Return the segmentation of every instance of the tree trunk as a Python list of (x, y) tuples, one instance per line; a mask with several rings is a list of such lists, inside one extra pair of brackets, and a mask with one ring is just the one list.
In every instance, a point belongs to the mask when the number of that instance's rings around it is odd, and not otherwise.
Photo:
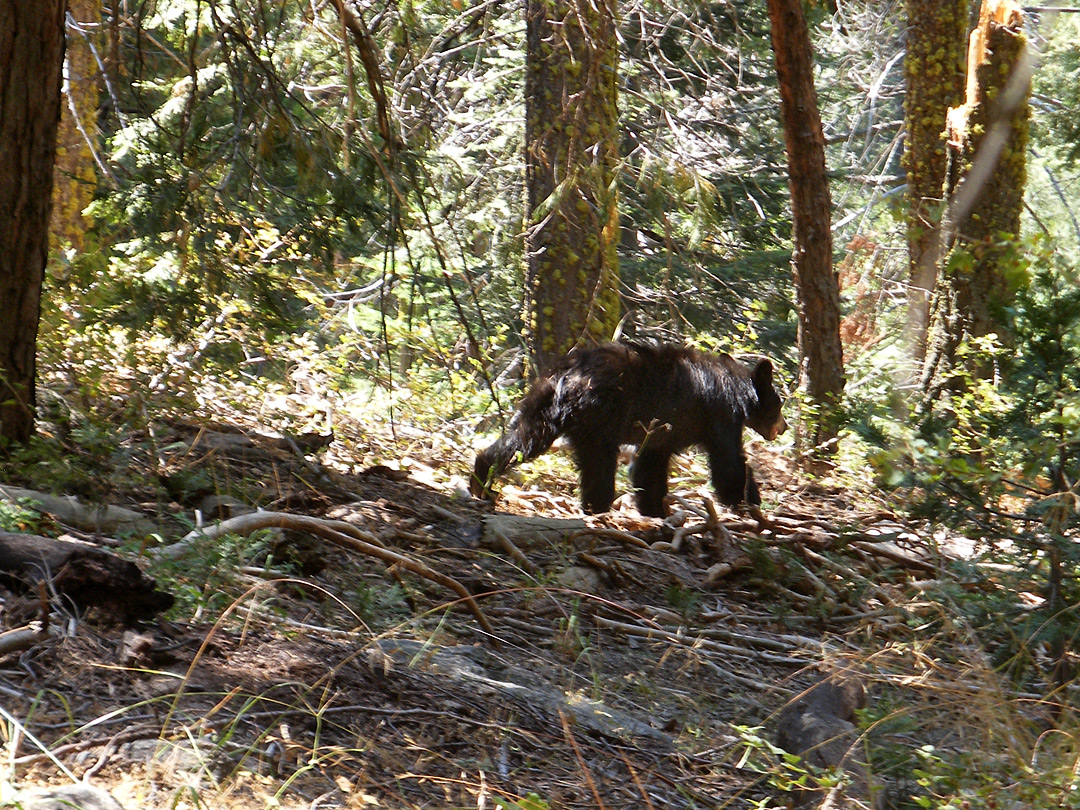
[(40, 311), (41, 288), (48, 251), (48, 233), (64, 51), (65, 0), (6, 0), (0, 4), (0, 313), (0, 442), (26, 442), (34, 428), (35, 349)]
[(831, 205), (824, 154), (824, 140), (813, 77), (812, 51), (801, 0), (769, 0), (772, 41), (781, 99), (781, 115), (788, 161), (793, 225), (793, 269), (798, 305), (798, 344), (800, 356), (800, 386), (808, 396), (808, 418), (804, 420), (805, 435), (814, 456), (828, 455), (834, 450), (839, 427), (838, 406), (845, 383), (840, 332), (839, 282), (832, 266)]
[(526, 273), (525, 296), (526, 335), (533, 374), (548, 368), (572, 347), (611, 338), (619, 319), (617, 248), (619, 225), (616, 206), (617, 121), (615, 13), (612, 0), (527, 0), (526, 109)]
[[(945, 256), (942, 288), (938, 291), (931, 349), (924, 373), (926, 409), (945, 391), (962, 385), (964, 375), (986, 378), (996, 371), (971, 341), (993, 334), (1007, 345), (1011, 331), (1008, 306), (1013, 299), (1020, 270), (1015, 242), (1019, 235), (1025, 183), (1032, 64), (1026, 53), (1022, 10), (1013, 0), (984, 0), (977, 29), (972, 33), (968, 55), (966, 103), (949, 111), (948, 125), (949, 158), (946, 187), (951, 200), (942, 225), (942, 240)], [(974, 351), (960, 352), (962, 346), (970, 346)]]
[(969, 0), (907, 0), (907, 43), (904, 67), (906, 80), (904, 164), (907, 172), (908, 223), (907, 228), (910, 279), (906, 336), (912, 359), (919, 365), (925, 359), (931, 297), (937, 283), (941, 235), (939, 225), (944, 205), (946, 162), (945, 126), (948, 110), (963, 102)]
[(99, 70), (90, 46), (89, 38), (99, 39), (101, 16), (101, 0), (68, 0), (71, 15), (77, 25), (86, 23), (85, 30), (70, 32), (66, 50), (66, 91), (62, 100), (61, 118), (58, 130), (51, 233), (62, 244), (66, 244), (77, 254), (84, 252), (87, 226), (82, 212), (92, 200), (97, 184), (93, 150), (97, 142), (97, 126)]

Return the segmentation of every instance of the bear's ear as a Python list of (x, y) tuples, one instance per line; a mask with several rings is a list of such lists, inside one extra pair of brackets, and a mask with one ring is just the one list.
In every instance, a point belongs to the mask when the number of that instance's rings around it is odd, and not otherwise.
[(752, 380), (757, 390), (762, 390), (772, 386), (773, 380), (773, 367), (771, 361), (767, 358), (763, 358), (757, 362), (752, 372)]

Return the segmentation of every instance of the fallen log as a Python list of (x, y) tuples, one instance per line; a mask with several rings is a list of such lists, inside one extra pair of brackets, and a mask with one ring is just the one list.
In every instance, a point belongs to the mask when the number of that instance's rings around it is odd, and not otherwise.
[(15, 503), (28, 503), (38, 511), (51, 515), (61, 524), (84, 532), (108, 535), (127, 534), (146, 535), (158, 530), (158, 526), (140, 513), (120, 507), (104, 504), (85, 504), (72, 496), (61, 496), (0, 484), (0, 498)]
[(178, 428), (195, 431), (195, 435), (190, 442), (187, 452), (197, 452), (204, 453), (217, 451), (260, 455), (269, 457), (275, 452), (294, 453), (301, 458), (329, 446), (334, 440), (333, 433), (326, 434), (306, 433), (298, 435), (284, 434), (273, 435), (257, 431), (246, 431), (238, 429), (225, 429), (219, 430), (199, 425), (177, 424)]
[(141, 571), (134, 563), (92, 544), (71, 539), (59, 539), (26, 534), (0, 532), (0, 575), (16, 588), (30, 588), (41, 582), (47, 582), (51, 590), (69, 600), (77, 609), (96, 608), (109, 617), (126, 625), (151, 618), (173, 605), (173, 595), (156, 589), (156, 582)]

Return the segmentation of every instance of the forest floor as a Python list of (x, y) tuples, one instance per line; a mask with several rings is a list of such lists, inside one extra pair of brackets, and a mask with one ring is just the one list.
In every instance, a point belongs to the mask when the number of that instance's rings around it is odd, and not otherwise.
[[(765, 497), (770, 526), (714, 506), (699, 461), (681, 462), (672, 479), (678, 497), (667, 520), (642, 519), (623, 497), (609, 515), (580, 515), (568, 462), (527, 491), (507, 482), (495, 506), (470, 499), (461, 491), (471, 452), (398, 427), (396, 438), (365, 435), (308, 455), (265, 441), (253, 430), (159, 426), (157, 460), (167, 479), (205, 482), (172, 502), (144, 490), (110, 492), (111, 502), (142, 509), (179, 536), (196, 512), (257, 506), (276, 515), (309, 515), (326, 522), (328, 534), (290, 529), (195, 541), (172, 561), (145, 550), (141, 562), (179, 602), (166, 617), (134, 629), (118, 626), (98, 611), (54, 617), (50, 639), (0, 659), (0, 699), (11, 783), (60, 784), (78, 778), (112, 791), (128, 810), (136, 808), (670, 808), (783, 806), (780, 758), (768, 747), (780, 708), (830, 670), (856, 669), (866, 681), (871, 701), (860, 717), (887, 807), (913, 807), (915, 755), (926, 744), (940, 755), (993, 744), (991, 724), (972, 712), (972, 699), (990, 679), (983, 651), (928, 593), (936, 587), (985, 587), (984, 579), (962, 577), (950, 561), (965, 549), (931, 526), (905, 524), (861, 475), (809, 477), (795, 470), (786, 451), (756, 443), (750, 450)], [(366, 545), (332, 541), (344, 521)], [(35, 596), (8, 594), (4, 630), (11, 625), (15, 604)], [(446, 581), (448, 577), (474, 598), (473, 608)], [(402, 432), (412, 447), (402, 458)]]

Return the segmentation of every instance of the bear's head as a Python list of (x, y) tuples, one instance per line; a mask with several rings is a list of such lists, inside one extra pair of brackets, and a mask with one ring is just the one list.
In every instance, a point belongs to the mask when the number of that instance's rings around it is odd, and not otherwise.
[(745, 424), (768, 440), (773, 440), (786, 431), (787, 425), (782, 413), (783, 400), (773, 384), (773, 367), (770, 359), (764, 358), (756, 363), (751, 373), (751, 377), (757, 397), (757, 403), (749, 412)]

